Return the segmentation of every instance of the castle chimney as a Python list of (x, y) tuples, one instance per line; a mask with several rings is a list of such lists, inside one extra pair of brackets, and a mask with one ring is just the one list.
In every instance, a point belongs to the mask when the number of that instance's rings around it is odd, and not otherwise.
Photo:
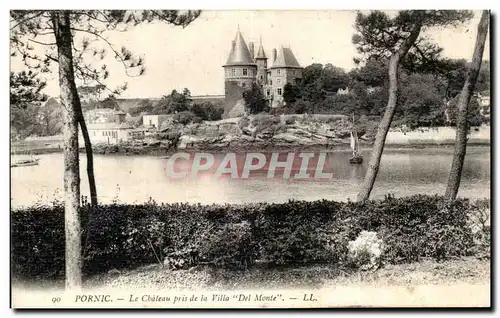
[(276, 60), (277, 56), (277, 51), (278, 50), (274, 49), (272, 51), (272, 61), (274, 62)]
[(254, 44), (253, 42), (249, 42), (249, 48), (251, 55), (252, 58), (254, 58)]

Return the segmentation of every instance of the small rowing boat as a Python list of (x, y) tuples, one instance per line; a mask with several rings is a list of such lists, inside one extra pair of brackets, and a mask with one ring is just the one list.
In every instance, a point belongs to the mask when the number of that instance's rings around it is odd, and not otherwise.
[(38, 165), (39, 163), (39, 158), (35, 158), (30, 152), (29, 154), (20, 155), (22, 156), (21, 158), (13, 159), (11, 161), (11, 167), (18, 167), (31, 166)]

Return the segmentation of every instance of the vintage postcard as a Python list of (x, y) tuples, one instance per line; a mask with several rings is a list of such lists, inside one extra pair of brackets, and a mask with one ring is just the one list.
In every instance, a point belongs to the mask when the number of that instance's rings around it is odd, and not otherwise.
[(490, 10), (230, 10), (10, 10), (10, 218), (11, 308), (236, 308), (491, 307), (490, 255), (491, 123)]

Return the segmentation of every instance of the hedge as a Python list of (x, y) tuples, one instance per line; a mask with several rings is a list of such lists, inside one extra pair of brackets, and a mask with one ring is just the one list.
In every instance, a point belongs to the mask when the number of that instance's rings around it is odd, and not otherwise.
[[(325, 201), (295, 201), (279, 204), (264, 203), (237, 205), (158, 204), (152, 202), (140, 205), (102, 205), (95, 207), (86, 206), (81, 208), (82, 234), (82, 252), (84, 256), (84, 273), (88, 275), (113, 269), (131, 268), (142, 265), (160, 262), (174, 269), (187, 268), (202, 264), (217, 267), (245, 269), (255, 265), (257, 261), (271, 266), (284, 266), (315, 263), (327, 263), (346, 264), (348, 242), (355, 239), (361, 231), (376, 231), (384, 242), (383, 263), (394, 263), (412, 262), (424, 258), (444, 259), (448, 257), (471, 255), (475, 250), (474, 236), (467, 221), (475, 206), (464, 198), (451, 203), (438, 196), (417, 195), (412, 197), (400, 198), (388, 197), (380, 201), (369, 201), (362, 203)], [(11, 261), (12, 273), (17, 277), (40, 278), (64, 278), (64, 209), (60, 206), (36, 207), (11, 211)]]

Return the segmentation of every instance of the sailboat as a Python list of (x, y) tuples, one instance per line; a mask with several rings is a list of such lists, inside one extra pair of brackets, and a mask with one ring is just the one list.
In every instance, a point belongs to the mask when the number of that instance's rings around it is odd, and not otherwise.
[(353, 116), (353, 128), (351, 131), (351, 140), (350, 144), (352, 151), (352, 157), (350, 157), (349, 162), (352, 164), (360, 164), (363, 162), (363, 158), (360, 153), (359, 148), (359, 141), (358, 137), (357, 132), (354, 126), (354, 114)]
[(26, 153), (25, 155), (21, 157), (11, 161), (11, 167), (16, 167), (31, 166), (38, 165), (39, 161), (39, 158), (35, 158), (32, 153)]

